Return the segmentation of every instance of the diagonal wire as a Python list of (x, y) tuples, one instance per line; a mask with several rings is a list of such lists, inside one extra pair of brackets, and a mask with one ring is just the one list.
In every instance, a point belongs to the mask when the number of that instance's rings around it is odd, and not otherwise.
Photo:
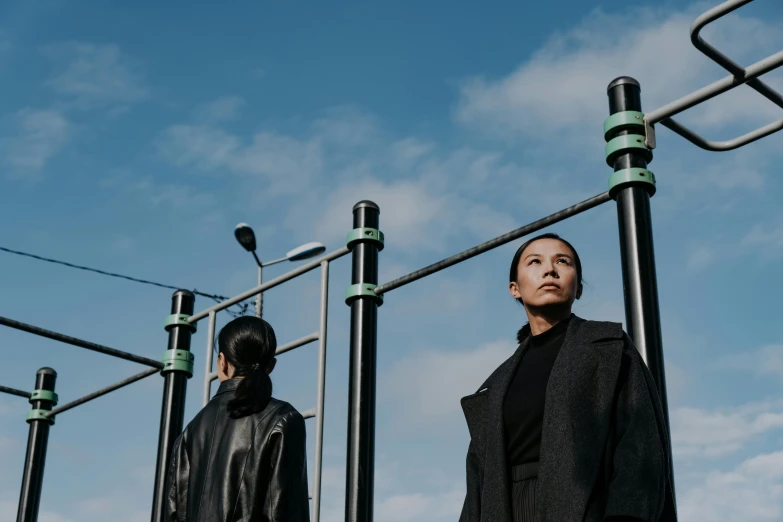
[[(74, 264), (66, 262), (15, 250), (0, 246), (0, 251), (31, 258), (55, 264), (117, 278), (168, 289), (178, 290), (182, 288), (124, 275)], [(217, 302), (225, 301), (228, 297), (200, 292), (194, 289), (192, 291), (194, 294), (209, 298)], [(234, 312), (227, 310), (231, 315), (243, 315), (247, 311), (248, 303), (240, 304), (240, 312)]]

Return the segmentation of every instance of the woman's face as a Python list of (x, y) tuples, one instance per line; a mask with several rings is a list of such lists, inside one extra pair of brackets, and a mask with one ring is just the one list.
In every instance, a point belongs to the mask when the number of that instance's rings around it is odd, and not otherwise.
[(517, 280), (509, 284), (509, 289), (512, 296), (517, 299), (521, 298), (527, 308), (536, 308), (554, 306), (566, 306), (570, 309), (573, 302), (581, 296), (581, 283), (578, 281), (573, 252), (567, 245), (556, 239), (545, 238), (533, 242), (523, 251), (517, 269)]

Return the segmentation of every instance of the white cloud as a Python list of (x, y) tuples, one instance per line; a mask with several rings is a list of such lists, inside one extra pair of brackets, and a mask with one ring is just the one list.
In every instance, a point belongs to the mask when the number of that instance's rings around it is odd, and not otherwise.
[(376, 503), (375, 508), (376, 519), (380, 522), (425, 522), (445, 520), (456, 520), (460, 514), (464, 497), (464, 491), (458, 490), (436, 494), (408, 493), (389, 496)]
[(740, 242), (741, 245), (747, 247), (758, 247), (757, 251), (776, 258), (783, 253), (783, 225), (773, 223), (769, 221), (755, 224), (743, 237)]
[[(692, 9), (682, 12), (672, 13), (644, 8), (632, 9), (621, 15), (607, 15), (596, 10), (574, 29), (554, 37), (509, 75), (496, 79), (476, 77), (464, 82), (455, 116), (460, 123), (499, 135), (511, 132), (528, 138), (549, 137), (551, 133), (572, 133), (583, 138), (587, 128), (594, 130), (589, 134), (600, 140), (600, 126), (608, 114), (606, 88), (609, 82), (619, 76), (629, 75), (640, 81), (645, 110), (650, 110), (675, 100), (727, 74), (709, 59), (693, 48), (689, 41), (689, 28), (693, 20), (702, 11)], [(776, 21), (754, 19), (733, 14), (703, 32), (706, 38), (738, 60), (772, 49), (770, 42), (780, 42)], [(686, 120), (696, 119), (695, 128), (708, 130), (739, 122), (769, 122), (772, 107), (769, 101), (747, 88), (741, 88), (729, 94), (714, 99), (690, 113)], [(618, 41), (617, 31), (606, 31), (607, 27), (621, 28), (625, 35)]]
[[(464, 396), (474, 393), (484, 380), (505, 360), (513, 354), (517, 345), (508, 339), (484, 344), (473, 350), (465, 351), (432, 349), (422, 350), (398, 360), (380, 377), (381, 397), (391, 402), (397, 416), (400, 417), (399, 426), (409, 426), (415, 430), (425, 423), (437, 423), (445, 418), (452, 418), (461, 411), (460, 399)], [(400, 382), (405, 382), (406, 386), (399, 386)]]
[(701, 484), (685, 489), (684, 494), (678, 495), (678, 509), (679, 519), (683, 522), (709, 521), (714, 522), (756, 522), (781, 520), (783, 516), (783, 484), (780, 480), (783, 476), (783, 451), (758, 455), (745, 461), (734, 470), (729, 472), (712, 471), (705, 476)]
[(268, 184), (266, 191), (269, 195), (296, 192), (307, 186), (308, 181), (320, 172), (322, 163), (321, 147), (317, 140), (302, 141), (272, 132), (260, 132), (254, 135), (249, 144), (244, 144), (241, 139), (219, 128), (205, 125), (192, 125), (178, 124), (166, 129), (158, 142), (158, 149), (164, 157), (176, 165), (193, 166), (205, 171), (224, 169), (237, 174), (262, 176)]
[(684, 407), (675, 409), (671, 414), (672, 438), (676, 458), (703, 457), (717, 457), (735, 452), (761, 434), (783, 428), (783, 403), (762, 402), (749, 404), (738, 408), (728, 409), (705, 410)]
[(58, 62), (59, 70), (47, 83), (56, 92), (74, 99), (77, 106), (83, 109), (115, 105), (125, 105), (143, 100), (148, 97), (148, 90), (143, 86), (141, 78), (117, 45), (68, 42), (51, 45), (44, 48), (44, 53)]
[(722, 357), (714, 365), (719, 368), (726, 368), (751, 372), (760, 375), (770, 375), (783, 377), (783, 345), (777, 344), (772, 345), (766, 345), (754, 350), (743, 353), (733, 354)]
[(688, 256), (687, 265), (689, 269), (694, 270), (702, 269), (712, 263), (715, 257), (715, 254), (712, 248), (706, 245), (699, 245), (692, 249), (692, 250)]
[(206, 123), (213, 123), (232, 120), (238, 117), (239, 110), (247, 104), (243, 98), (236, 96), (223, 96), (212, 102), (197, 109), (196, 114), (197, 119)]
[(61, 150), (67, 141), (70, 133), (70, 125), (68, 121), (60, 112), (53, 110), (35, 110), (27, 108), (17, 112), (15, 116), (15, 135), (3, 138), (0, 142), (6, 161), (15, 169), (18, 174), (27, 173), (35, 173), (43, 169), (51, 158)]

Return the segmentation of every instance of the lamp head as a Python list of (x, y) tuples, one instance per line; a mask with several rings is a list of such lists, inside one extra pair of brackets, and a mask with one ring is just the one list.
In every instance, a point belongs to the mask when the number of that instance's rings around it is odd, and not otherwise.
[(256, 249), (256, 241), (253, 229), (245, 223), (239, 223), (234, 230), (234, 235), (243, 248), (249, 252), (254, 252)]

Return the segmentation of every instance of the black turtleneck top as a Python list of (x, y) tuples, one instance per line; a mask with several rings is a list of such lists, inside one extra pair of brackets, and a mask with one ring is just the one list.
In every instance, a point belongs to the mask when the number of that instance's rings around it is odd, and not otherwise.
[(545, 332), (530, 337), (530, 344), (517, 368), (506, 395), (503, 406), (507, 457), (510, 466), (539, 461), (541, 436), (547, 383), (556, 358), (563, 343), (570, 318), (560, 322)]

